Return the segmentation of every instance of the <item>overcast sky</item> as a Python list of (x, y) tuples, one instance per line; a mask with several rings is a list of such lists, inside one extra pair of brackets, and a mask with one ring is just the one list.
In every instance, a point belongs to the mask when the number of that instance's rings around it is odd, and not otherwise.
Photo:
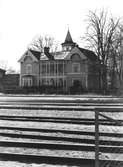
[(72, 37), (75, 42), (80, 41), (80, 37), (83, 36), (86, 30), (86, 22), (85, 22), (89, 10), (101, 9), (103, 8), (107, 9), (115, 17), (123, 17), (123, 4), (122, 0), (0, 0), (0, 63), (7, 64), (8, 67), (12, 67), (14, 69), (19, 70), (19, 65), (18, 61), (27, 48), (28, 45), (32, 40), (35, 36), (47, 34), (53, 37), (61, 44), (64, 40), (69, 26)]

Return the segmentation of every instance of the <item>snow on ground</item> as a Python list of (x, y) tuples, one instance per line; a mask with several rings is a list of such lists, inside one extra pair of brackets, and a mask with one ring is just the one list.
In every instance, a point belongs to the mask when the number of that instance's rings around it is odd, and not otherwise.
[[(57, 123), (38, 122), (34, 122), (28, 121), (30, 122), (12, 121), (0, 120), (0, 126), (4, 126), (9, 127), (7, 126), (18, 127), (46, 129), (65, 130), (86, 131), (94, 131), (96, 126), (92, 125), (85, 125), (70, 124), (64, 123), (65, 124), (59, 123), (55, 124)], [(105, 97), (97, 96), (78, 96), (80, 95), (74, 96), (58, 96), (54, 95), (46, 96), (35, 95), (31, 96), (32, 95), (26, 96), (18, 96), (13, 95), (12, 97), (10, 96), (0, 96), (0, 101), (18, 101), (23, 100), (28, 101), (45, 100), (49, 101), (56, 100), (63, 100), (61, 101), (68, 100), (74, 100), (78, 101), (81, 100), (85, 100), (90, 101), (88, 100), (94, 101), (98, 100), (98, 102), (101, 102), (102, 100), (106, 101), (107, 100), (108, 101), (112, 100), (112, 102), (115, 102), (119, 100), (123, 102), (123, 98), (108, 97), (105, 99)], [(74, 111), (69, 112), (63, 111), (62, 112), (56, 111), (52, 111), (30, 110), (18, 110), (11, 109), (7, 110), (2, 110), (0, 111), (0, 115), (20, 115), (27, 116), (25, 115), (32, 116), (46, 116), (51, 117), (49, 116), (67, 117), (90, 118), (94, 118), (94, 113), (90, 112), (85, 112), (85, 115), (83, 111), (78, 112)], [(87, 153), (89, 152), (70, 151), (68, 150), (63, 152), (61, 149), (61, 151), (55, 150), (54, 152), (49, 150), (45, 149), (42, 151), (41, 149), (33, 149), (33, 153), (37, 154), (44, 155), (44, 151), (45, 151), (46, 154), (53, 155), (68, 157), (70, 156), (74, 157), (87, 158), (89, 155), (89, 158), (94, 158), (94, 152)], [(58, 165), (38, 164), (31, 163), (29, 164), (16, 162), (6, 161), (0, 161), (0, 167), (69, 167), (65, 165)], [(121, 133), (123, 133), (123, 127), (108, 126), (104, 126), (100, 125), (100, 132)], [(106, 155), (109, 159), (113, 159), (123, 160), (123, 154), (102, 154), (100, 155), (101, 159), (105, 159)], [(32, 153), (32, 149), (15, 148), (14, 151), (23, 153), (27, 154), (31, 154)], [(123, 119), (123, 115), (122, 115), (118, 113), (118, 115), (109, 115), (116, 119)], [(3, 152), (12, 152), (12, 148), (4, 148), (0, 147), (0, 150), (3, 150)], [(4, 137), (1, 139), (10, 140), (10, 138), (6, 138)], [(33, 135), (36, 132), (32, 132)], [(36, 131), (37, 135), (39, 134)], [(18, 141), (21, 140), (20, 138)], [(33, 142), (33, 139), (32, 141), (29, 142)], [(73, 137), (72, 134), (71, 137)]]
[[(82, 126), (75, 124), (71, 124), (63, 123), (65, 124), (59, 123), (55, 124), (57, 123), (40, 122), (24, 122), (24, 123), (20, 121), (19, 120), (16, 124), (16, 121), (7, 121), (6, 123), (6, 120), (0, 120), (0, 126), (3, 126), (8, 127), (6, 126), (15, 127), (22, 127), (20, 128), (26, 127), (30, 128), (49, 129), (66, 130), (81, 131), (81, 132), (83, 131), (94, 132), (95, 128), (95, 126), (93, 125), (89, 126), (91, 125), (80, 125)], [(121, 127), (110, 126), (106, 126), (100, 125), (100, 132), (115, 133), (123, 133), (123, 126)]]
[[(16, 153), (16, 154), (18, 153), (24, 155), (32, 155), (45, 156), (43, 155), (58, 157), (74, 158), (89, 159), (94, 159), (95, 157), (95, 152), (89, 151), (80, 151), (66, 150), (62, 149), (64, 150), (57, 150), (53, 149), (55, 150), (43, 149), (28, 148), (12, 147), (0, 147), (1, 152), (4, 153)], [(113, 153), (101, 153), (100, 155), (100, 159), (103, 160), (108, 160), (106, 159), (115, 160), (122, 161), (123, 159), (123, 154)]]
[(50, 110), (44, 110), (38, 109), (40, 110), (33, 110), (35, 109), (31, 110), (17, 109), (0, 109), (0, 115), (18, 116), (34, 116), (43, 117), (41, 116), (46, 117), (55, 117), (66, 118), (64, 117), (73, 118), (95, 118), (94, 113), (95, 112), (87, 111), (66, 111)]
[[(0, 161), (0, 167), (69, 167), (65, 165), (53, 165), (45, 164), (41, 164), (29, 163), (31, 164), (17, 162), (7, 161)], [(75, 167), (77, 166), (73, 166), (71, 167)]]
[(115, 102), (119, 100), (122, 102), (123, 102), (123, 98), (121, 97), (110, 96), (96, 95), (0, 95), (0, 101), (8, 101), (10, 100), (15, 101), (26, 100), (24, 101), (35, 100), (49, 100), (47, 101), (53, 100), (57, 100), (55, 101), (62, 100), (71, 100), (69, 101), (74, 100), (78, 101), (82, 100), (89, 101), (89, 100), (93, 101), (97, 100), (100, 101), (105, 100), (103, 101), (108, 101), (110, 100)]

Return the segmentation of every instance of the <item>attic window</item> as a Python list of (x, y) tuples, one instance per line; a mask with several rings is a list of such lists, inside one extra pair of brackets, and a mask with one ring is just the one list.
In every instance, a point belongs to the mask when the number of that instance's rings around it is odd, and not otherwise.
[(29, 62), (27, 63), (32, 62), (32, 57), (27, 55), (26, 57), (25, 55), (24, 61), (28, 61)]
[(63, 50), (66, 51), (66, 47), (64, 47)]
[(75, 60), (80, 61), (80, 55), (78, 54), (73, 54), (71, 57), (72, 60)]
[(69, 50), (71, 50), (71, 46), (69, 46)]

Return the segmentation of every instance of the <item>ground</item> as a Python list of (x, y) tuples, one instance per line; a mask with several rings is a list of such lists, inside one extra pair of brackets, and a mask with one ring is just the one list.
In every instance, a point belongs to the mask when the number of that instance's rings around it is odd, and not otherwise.
[[(9, 96), (0, 95), (0, 106), (15, 106), (15, 108), (10, 109), (0, 109), (0, 116), (4, 115), (5, 116), (19, 116), (46, 117), (53, 118), (51, 117), (62, 118), (95, 118), (94, 112), (90, 111), (90, 108), (102, 104), (100, 105), (110, 104), (111, 106), (115, 105), (122, 106), (123, 99), (114, 97), (95, 96), (89, 95), (88, 97), (76, 95), (77, 96), (54, 96), (56, 95), (48, 96), (30, 96), (32, 95), (27, 96), (23, 95), (24, 96), (13, 96), (7, 95)], [(15, 127), (47, 129), (62, 130), (67, 130), (85, 132), (83, 131), (90, 132), (94, 132), (95, 126), (93, 125), (75, 124), (63, 123), (48, 122), (26, 121), (25, 122), (21, 121), (4, 120), (0, 119), (0, 127)], [(33, 149), (33, 153), (41, 155), (42, 154), (51, 154), (62, 156), (80, 157), (80, 158), (88, 156), (90, 157), (94, 157), (94, 153), (87, 153), (83, 152), (75, 151), (51, 151), (44, 149), (43, 152), (39, 149)], [(42, 135), (62, 137), (80, 138), (81, 139), (87, 138), (87, 135), (80, 135), (59, 133), (52, 133), (32, 132), (26, 132), (14, 130), (0, 130), (0, 133), (7, 133), (26, 134), (35, 135), (39, 136)], [(16, 167), (41, 167), (45, 166), (50, 167), (68, 167), (65, 165), (57, 165), (41, 164), (29, 163), (31, 164), (8, 161), (0, 161), (0, 167), (9, 167), (7, 166)], [(86, 107), (89, 111), (69, 111), (61, 110), (63, 111), (52, 110), (48, 110), (34, 109), (34, 106), (42, 107), (43, 106), (48, 107), (50, 104), (50, 107), (54, 105), (60, 107), (61, 103), (68, 101), (64, 104), (68, 107), (72, 107), (75, 102), (77, 103), (74, 107), (78, 108), (81, 107)], [(113, 133), (123, 133), (123, 127), (115, 126), (110, 126), (100, 125), (100, 132)], [(11, 141), (30, 142), (52, 142), (48, 141), (43, 140), (43, 141), (35, 139), (26, 139), (6, 137), (0, 136), (0, 141), (8, 141), (13, 140)], [(119, 119), (123, 120), (123, 113), (108, 113), (108, 115), (115, 119)], [(123, 160), (123, 154), (104, 154), (112, 159), (117, 159)], [(31, 154), (32, 149), (15, 148), (14, 151), (24, 153)], [(123, 141), (123, 138), (109, 137), (101, 137), (102, 140)], [(0, 147), (3, 152), (9, 151), (7, 152), (12, 152), (13, 150), (12, 148), (8, 148)], [(16, 109), (16, 108), (21, 106), (28, 106), (33, 108), (33, 109)], [(64, 142), (64, 144), (77, 144), (74, 142)], [(63, 141), (55, 141), (55, 143), (63, 143)], [(88, 136), (88, 138), (93, 139), (93, 136)], [(100, 155), (105, 159), (104, 155)], [(66, 104), (70, 103), (70, 105)]]

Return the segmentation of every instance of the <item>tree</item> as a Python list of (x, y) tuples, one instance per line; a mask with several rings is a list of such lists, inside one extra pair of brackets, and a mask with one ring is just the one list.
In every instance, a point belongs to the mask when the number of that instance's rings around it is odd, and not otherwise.
[[(115, 43), (114, 42), (113, 48), (114, 62), (111, 64), (114, 65), (114, 71), (115, 71), (117, 75), (117, 79), (120, 90), (119, 88), (120, 91), (122, 89), (123, 91), (123, 27), (122, 29), (123, 25), (121, 24), (120, 23), (119, 27), (118, 31), (117, 31)], [(113, 82), (112, 83), (113, 85)]]
[(11, 67), (9, 67), (6, 69), (6, 73), (9, 74), (17, 74), (18, 72), (14, 69)]
[(7, 68), (7, 61), (3, 60), (0, 60), (0, 68), (4, 69), (5, 71)]
[[(117, 30), (119, 26), (120, 19), (115, 19), (111, 16), (112, 17), (109, 17), (107, 11), (102, 10), (98, 12), (97, 11), (93, 12), (94, 11), (90, 11), (87, 19), (88, 23), (87, 30), (85, 38), (87, 42), (89, 48), (95, 52), (97, 56), (100, 63), (100, 76), (99, 74), (100, 85), (101, 89), (106, 90), (107, 88), (107, 75), (109, 68), (108, 69), (109, 65), (110, 64), (116, 61), (115, 59), (116, 59), (114, 52), (114, 48), (116, 41), (117, 37), (116, 35), (118, 31)], [(101, 84), (102, 83), (104, 84)]]
[(8, 65), (7, 61), (3, 60), (0, 60), (0, 68), (4, 69), (5, 70), (7, 74), (16, 74), (20, 72), (16, 71), (13, 67), (8, 66)]
[(58, 47), (58, 43), (54, 40), (54, 38), (47, 35), (43, 36), (37, 36), (28, 47), (31, 49), (37, 50), (38, 51), (43, 52), (44, 48), (45, 47), (49, 47), (51, 51), (52, 52), (53, 52), (57, 51)]

